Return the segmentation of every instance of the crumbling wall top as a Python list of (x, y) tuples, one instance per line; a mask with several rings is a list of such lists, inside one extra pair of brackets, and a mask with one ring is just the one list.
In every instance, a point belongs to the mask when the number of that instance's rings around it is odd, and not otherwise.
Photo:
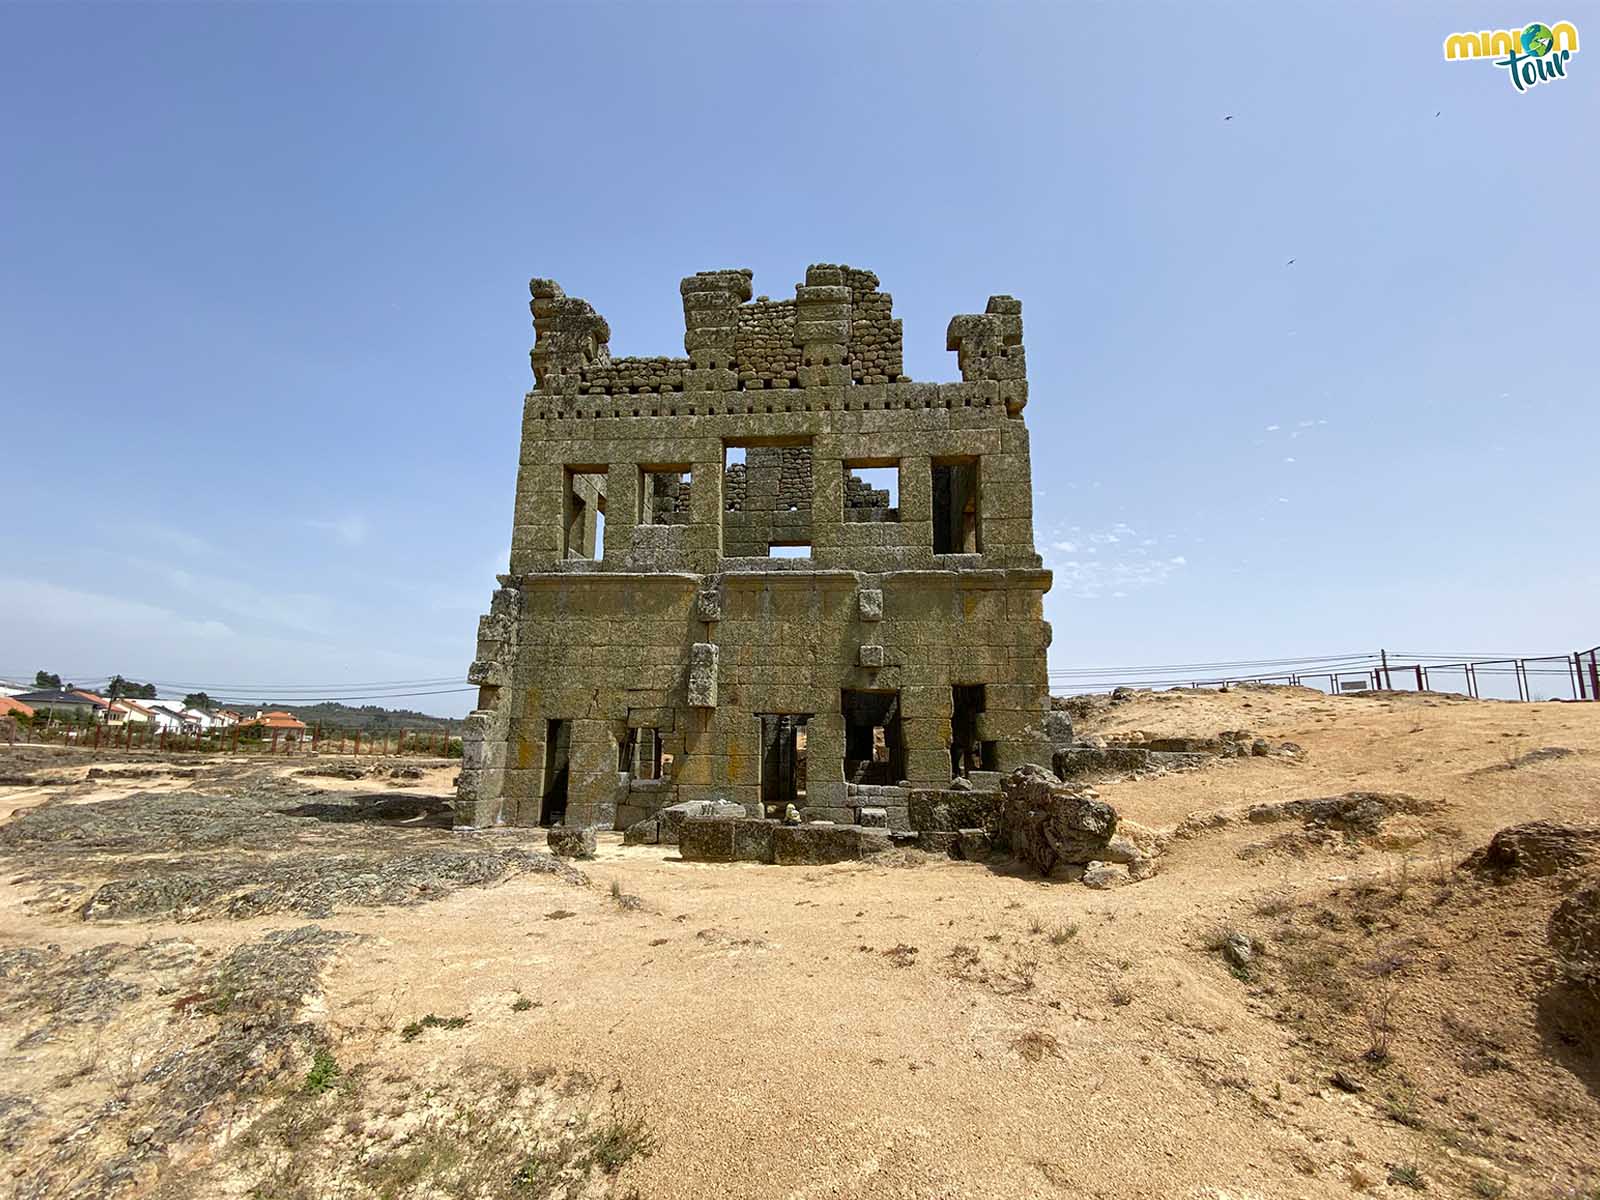
[[(536, 341), (531, 357), (538, 391), (552, 395), (607, 397), (645, 393), (718, 392), (912, 382), (903, 372), (902, 322), (893, 316), (893, 297), (880, 291), (877, 274), (845, 264), (817, 263), (809, 265), (792, 299), (752, 298), (753, 272), (747, 268), (696, 272), (679, 282), (685, 320), (684, 357), (610, 357), (608, 323), (587, 301), (566, 296), (554, 280), (535, 278), (530, 282)], [(947, 332), (947, 347), (957, 353), (963, 382), (1003, 382), (1008, 413), (1018, 416), (1027, 399), (1020, 300), (999, 294), (990, 298), (985, 313), (953, 317)]]

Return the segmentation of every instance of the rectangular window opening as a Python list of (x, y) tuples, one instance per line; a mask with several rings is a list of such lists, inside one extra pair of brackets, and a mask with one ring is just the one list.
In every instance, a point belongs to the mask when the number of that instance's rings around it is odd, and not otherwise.
[(935, 554), (981, 554), (981, 532), (979, 516), (979, 473), (977, 459), (935, 459), (932, 464), (933, 548)]
[(691, 472), (687, 466), (645, 467), (641, 472), (639, 525), (683, 525), (689, 522), (691, 486)]
[(597, 560), (603, 558), (607, 476), (605, 467), (570, 467), (566, 469), (563, 505), (564, 542), (562, 557)]
[(551, 719), (546, 721), (546, 731), (543, 780), (541, 799), (540, 824), (547, 827), (564, 823), (568, 800), (570, 739), (571, 723), (564, 719)]
[(845, 462), (844, 468), (843, 521), (848, 522), (898, 522), (900, 518), (899, 503), (899, 463), (868, 460), (861, 462)]
[(986, 698), (984, 684), (952, 686), (951, 747), (951, 778), (965, 778), (974, 770), (992, 769), (983, 765), (984, 749), (979, 739), (978, 716), (985, 711)]
[(898, 691), (846, 690), (841, 691), (841, 709), (845, 722), (844, 772), (847, 783), (895, 785), (905, 778), (904, 750)]
[(809, 557), (812, 539), (813, 457), (811, 444), (808, 440), (791, 444), (725, 443), (722, 484), (722, 554), (727, 557)]
[(652, 727), (629, 728), (623, 742), (619, 744), (619, 771), (629, 774), (636, 780), (658, 780), (662, 778), (663, 757), (661, 741), (658, 730)]
[(806, 804), (806, 735), (805, 726), (810, 714), (760, 714), (762, 755), (760, 792), (764, 816), (782, 820), (790, 803), (799, 808)]

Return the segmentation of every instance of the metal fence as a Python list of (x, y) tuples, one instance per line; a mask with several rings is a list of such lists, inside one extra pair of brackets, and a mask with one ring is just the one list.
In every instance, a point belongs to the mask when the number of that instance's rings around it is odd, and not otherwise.
[[(1600, 701), (1600, 646), (1563, 655), (1482, 656), (1376, 652), (1359, 654), (1208, 664), (1175, 664), (1130, 668), (1093, 668), (1050, 672), (1052, 692), (1059, 693), (1107, 691), (1119, 686), (1159, 689), (1183, 687), (1213, 689), (1248, 683), (1306, 686), (1334, 695), (1368, 691), (1407, 691), (1458, 694), (1473, 698), (1518, 701)], [(1205, 667), (1234, 668), (1218, 674), (1184, 674)], [(1255, 673), (1242, 668), (1257, 666)]]

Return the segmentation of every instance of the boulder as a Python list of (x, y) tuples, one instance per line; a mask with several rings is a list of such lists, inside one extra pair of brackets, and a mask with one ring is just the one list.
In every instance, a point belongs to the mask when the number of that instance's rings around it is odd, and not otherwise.
[(594, 829), (558, 825), (550, 828), (547, 834), (547, 844), (550, 852), (558, 857), (580, 859), (590, 859), (595, 857), (596, 837)]
[(1498, 875), (1547, 876), (1600, 859), (1600, 825), (1581, 825), (1539, 820), (1499, 830), (1491, 839), (1488, 845), (1468, 858), (1466, 865), (1475, 870)]
[(1001, 820), (1001, 835), (1012, 854), (1048, 877), (1058, 864), (1103, 861), (1105, 848), (1116, 832), (1117, 814), (1108, 804), (1085, 795), (1083, 789), (1063, 784), (1054, 774), (1035, 764), (1026, 764), (1013, 771), (1003, 783), (1005, 802)]
[(1130, 882), (1130, 868), (1124, 864), (1096, 861), (1088, 864), (1082, 877), (1082, 883), (1088, 887), (1098, 889), (1108, 889)]
[(1241, 969), (1248, 968), (1254, 960), (1255, 954), (1253, 938), (1239, 931), (1232, 931), (1227, 934), (1221, 948), (1224, 959), (1231, 965)]

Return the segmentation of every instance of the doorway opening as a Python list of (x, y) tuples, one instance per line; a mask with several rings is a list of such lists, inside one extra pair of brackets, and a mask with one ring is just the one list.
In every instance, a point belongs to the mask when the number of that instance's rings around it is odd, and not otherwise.
[(997, 769), (998, 747), (994, 740), (980, 740), (978, 718), (986, 709), (985, 686), (981, 684), (952, 686), (951, 746), (951, 778), (966, 778), (974, 771), (992, 771)]
[(848, 783), (894, 785), (905, 777), (904, 754), (898, 691), (846, 690), (841, 692), (841, 709), (845, 723), (844, 772)]
[(761, 760), (761, 799), (764, 815), (769, 818), (782, 819), (789, 803), (802, 808), (806, 801), (806, 724), (810, 714), (761, 714), (762, 755)]
[(564, 719), (551, 719), (546, 722), (546, 737), (540, 824), (546, 827), (564, 823), (568, 801), (570, 735), (571, 723)]

